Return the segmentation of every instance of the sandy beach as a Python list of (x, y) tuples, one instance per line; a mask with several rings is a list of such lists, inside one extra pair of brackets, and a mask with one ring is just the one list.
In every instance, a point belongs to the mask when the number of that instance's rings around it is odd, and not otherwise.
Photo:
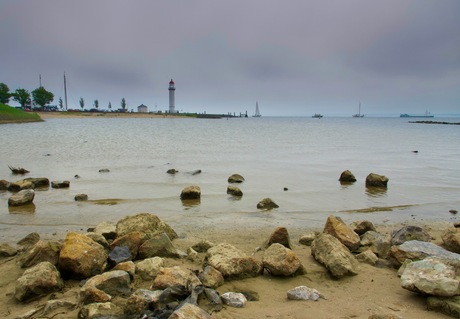
[[(265, 274), (254, 278), (239, 280), (230, 280), (216, 290), (221, 294), (228, 291), (253, 291), (259, 296), (259, 301), (249, 301), (244, 308), (234, 308), (226, 306), (223, 310), (212, 314), (213, 318), (288, 318), (292, 319), (309, 318), (369, 318), (374, 315), (381, 316), (371, 318), (429, 318), (450, 318), (445, 315), (427, 310), (425, 297), (403, 289), (395, 269), (388, 267), (378, 267), (361, 263), (358, 275), (335, 280), (325, 268), (313, 259), (309, 246), (299, 244), (298, 240), (302, 234), (312, 231), (321, 231), (321, 229), (288, 229), (294, 252), (300, 259), (306, 270), (306, 274), (287, 278), (276, 277)], [(4, 318), (39, 318), (21, 316), (29, 311), (43, 306), (50, 299), (66, 300), (74, 304), (79, 304), (79, 283), (74, 280), (66, 281), (65, 288), (61, 291), (23, 303), (17, 301), (14, 297), (15, 281), (25, 271), (18, 266), (18, 256), (0, 259), (0, 273), (9, 275), (1, 275), (0, 284), (2, 292), (0, 299), (1, 310), (0, 315)], [(179, 234), (179, 238), (173, 242), (177, 248), (185, 251), (194, 244), (205, 239), (217, 244), (224, 242), (229, 243), (258, 259), (262, 258), (263, 252), (258, 250), (268, 238), (274, 229), (267, 228), (257, 229), (242, 229), (224, 230), (216, 228), (201, 228), (190, 232)], [(302, 285), (318, 290), (326, 298), (316, 301), (293, 301), (286, 298), (286, 291)], [(165, 267), (179, 266), (185, 269), (202, 270), (204, 254), (195, 260), (166, 258)], [(442, 244), (441, 233), (448, 227), (452, 227), (450, 222), (428, 225), (419, 225), (429, 232), (433, 239), (433, 243)], [(46, 318), (78, 318), (78, 309), (61, 307), (48, 314)], [(377, 231), (388, 234), (404, 225), (376, 225)], [(152, 281), (137, 281), (132, 284), (133, 288), (150, 288)], [(117, 296), (112, 303), (123, 306), (127, 301)], [(42, 234), (43, 238), (57, 236), (49, 234)]]

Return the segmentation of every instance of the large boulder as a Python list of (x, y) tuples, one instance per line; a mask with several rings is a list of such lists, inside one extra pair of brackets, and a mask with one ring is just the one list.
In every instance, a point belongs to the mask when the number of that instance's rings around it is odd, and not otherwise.
[(180, 195), (180, 199), (183, 200), (199, 200), (201, 197), (201, 191), (200, 187), (196, 185), (192, 185), (192, 186), (185, 187), (182, 191)]
[(42, 262), (26, 270), (21, 277), (17, 279), (15, 289), (15, 298), (20, 301), (24, 301), (32, 298), (50, 293), (61, 289), (65, 286), (59, 272), (54, 265), (48, 262)]
[(431, 257), (422, 260), (413, 262), (407, 264), (401, 276), (401, 286), (405, 289), (415, 292), (430, 295), (448, 297), (454, 296), (460, 294), (460, 277), (456, 275), (456, 270), (460, 264), (459, 263), (455, 266), (444, 263), (441, 260)]
[(323, 233), (315, 237), (315, 239), (312, 243), (311, 248), (311, 253), (314, 259), (326, 267), (334, 277), (339, 278), (350, 275), (354, 275), (358, 274), (358, 262), (345, 245), (342, 244), (338, 239), (331, 235)]
[(59, 267), (63, 275), (76, 279), (83, 278), (87, 278), (102, 273), (106, 266), (107, 254), (103, 246), (102, 246), (83, 234), (73, 232), (69, 232), (64, 241), (59, 257)]
[(264, 198), (258, 203), (256, 207), (259, 209), (269, 210), (274, 208), (278, 208), (279, 206), (270, 198)]
[(359, 235), (355, 233), (351, 227), (344, 223), (341, 218), (330, 215), (327, 220), (325, 224), (323, 232), (331, 235), (338, 239), (338, 240), (352, 251), (358, 249), (360, 245), (360, 239)]
[(8, 200), (8, 205), (11, 206), (19, 206), (26, 205), (32, 203), (34, 198), (35, 194), (34, 190), (30, 189), (24, 189), (15, 194), (11, 195), (11, 196)]
[(164, 265), (164, 259), (160, 257), (151, 257), (153, 258), (148, 258), (138, 262), (135, 265), (136, 268), (135, 273), (139, 276), (144, 280), (150, 280), (155, 278), (163, 267)]
[(367, 250), (370, 250), (380, 258), (386, 258), (391, 247), (390, 238), (388, 235), (383, 234), (373, 231), (368, 231), (361, 236), (360, 245), (358, 252), (363, 252)]
[(399, 267), (403, 264), (405, 260), (409, 259), (415, 261), (424, 259), (428, 257), (435, 257), (441, 260), (449, 262), (460, 262), (460, 255), (446, 250), (432, 243), (421, 241), (415, 240), (411, 240), (399, 245), (392, 246), (389, 252), (388, 258), (395, 267)]
[(273, 243), (264, 253), (263, 258), (263, 267), (271, 274), (275, 276), (291, 276), (304, 273), (304, 269), (300, 260), (297, 256), (291, 249), (287, 248), (281, 244), (277, 243)]
[(61, 243), (54, 241), (44, 241), (40, 240), (32, 247), (25, 252), (19, 259), (19, 263), (22, 268), (27, 268), (33, 266), (42, 262), (47, 261), (56, 266), (59, 260), (59, 255), (61, 247)]
[(134, 259), (136, 259), (138, 255), (139, 249), (140, 246), (148, 239), (148, 235), (145, 233), (141, 231), (134, 231), (129, 233), (128, 233), (116, 239), (111, 243), (110, 248), (113, 249), (116, 247), (127, 247), (130, 251), (133, 258)]
[(176, 249), (166, 233), (161, 233), (145, 241), (139, 248), (138, 254), (140, 259), (143, 259), (157, 256), (160, 257), (167, 257), (176, 258), (180, 257), (180, 253)]
[(161, 220), (156, 215), (148, 213), (142, 213), (135, 215), (126, 217), (118, 221), (116, 226), (117, 236), (120, 237), (134, 231), (139, 231), (144, 233), (151, 237), (155, 236), (155, 235), (160, 233), (165, 232), (171, 240), (175, 239), (178, 237), (176, 232), (166, 223)]
[(339, 181), (342, 183), (351, 183), (356, 182), (356, 178), (355, 177), (350, 170), (346, 170), (342, 172), (339, 178)]
[(245, 181), (244, 177), (238, 174), (234, 174), (229, 177), (228, 178), (228, 182), (231, 183), (241, 183)]
[(366, 178), (366, 187), (374, 187), (387, 188), (387, 186), (389, 179), (385, 176), (373, 173), (370, 173)]
[(431, 241), (431, 236), (422, 228), (418, 226), (414, 226), (411, 225), (403, 227), (402, 228), (393, 232), (392, 231), (391, 240), (391, 245), (400, 245), (406, 241), (415, 240), (429, 242)]
[(80, 299), (83, 304), (86, 304), (98, 302), (108, 302), (115, 296), (127, 296), (131, 293), (130, 284), (130, 277), (127, 272), (120, 270), (116, 270), (103, 273), (103, 274), (94, 276), (87, 281), (80, 290)]
[(221, 272), (224, 278), (244, 278), (257, 276), (261, 274), (263, 268), (261, 262), (247, 255), (243, 252), (230, 244), (222, 243), (208, 249), (206, 257), (207, 263)]
[(111, 319), (124, 319), (125, 317), (123, 309), (116, 305), (110, 302), (103, 302), (101, 303), (94, 303), (88, 304), (83, 306), (79, 312), (78, 318), (83, 319), (100, 319), (104, 318)]
[(201, 285), (201, 283), (197, 276), (189, 269), (183, 269), (177, 266), (173, 267), (162, 268), (157, 275), (154, 280), (152, 285), (152, 289), (165, 289), (169, 287), (180, 286), (188, 288), (198, 285)]

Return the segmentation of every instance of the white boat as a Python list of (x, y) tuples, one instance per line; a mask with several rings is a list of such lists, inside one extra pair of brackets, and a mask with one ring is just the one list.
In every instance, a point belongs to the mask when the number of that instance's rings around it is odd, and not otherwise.
[(364, 117), (364, 114), (361, 114), (361, 102), (359, 102), (359, 112), (355, 114), (351, 115), (353, 116), (351, 117), (360, 118)]
[(256, 102), (256, 106), (255, 113), (253, 116), (254, 117), (261, 117), (261, 115), (259, 109), (258, 102)]

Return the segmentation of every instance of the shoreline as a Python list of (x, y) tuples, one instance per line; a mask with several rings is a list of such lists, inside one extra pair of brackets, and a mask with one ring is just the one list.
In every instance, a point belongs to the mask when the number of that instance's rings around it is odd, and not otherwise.
[(81, 112), (35, 112), (43, 119), (68, 118), (191, 118), (190, 116), (182, 115), (161, 114), (147, 113), (141, 113), (135, 112), (131, 113), (129, 112), (122, 113), (112, 112), (103, 113)]

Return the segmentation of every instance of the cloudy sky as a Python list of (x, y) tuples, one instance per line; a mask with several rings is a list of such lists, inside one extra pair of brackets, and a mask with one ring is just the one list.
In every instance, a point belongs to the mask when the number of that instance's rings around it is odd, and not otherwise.
[(247, 112), (253, 114), (257, 100), (263, 115), (310, 116), (316, 112), (328, 115), (348, 115), (356, 113), (361, 100), (363, 113), (370, 115), (431, 112), (435, 114), (460, 113), (460, 0), (288, 0), (247, 0), (243, 1), (195, 0), (156, 1), (152, 0), (0, 0), (0, 82), (6, 83), (10, 89), (24, 88), (31, 91), (39, 86), (39, 75), (44, 87), (55, 94), (56, 98), (64, 97), (63, 73), (66, 73), (69, 108), (79, 108), (78, 100), (83, 97), (88, 108), (97, 98), (101, 108), (106, 108), (110, 100), (113, 108), (118, 108), (124, 96), (130, 110), (143, 103), (152, 111), (168, 109), (168, 83), (172, 77), (176, 84), (176, 109), (184, 112), (231, 113)]

